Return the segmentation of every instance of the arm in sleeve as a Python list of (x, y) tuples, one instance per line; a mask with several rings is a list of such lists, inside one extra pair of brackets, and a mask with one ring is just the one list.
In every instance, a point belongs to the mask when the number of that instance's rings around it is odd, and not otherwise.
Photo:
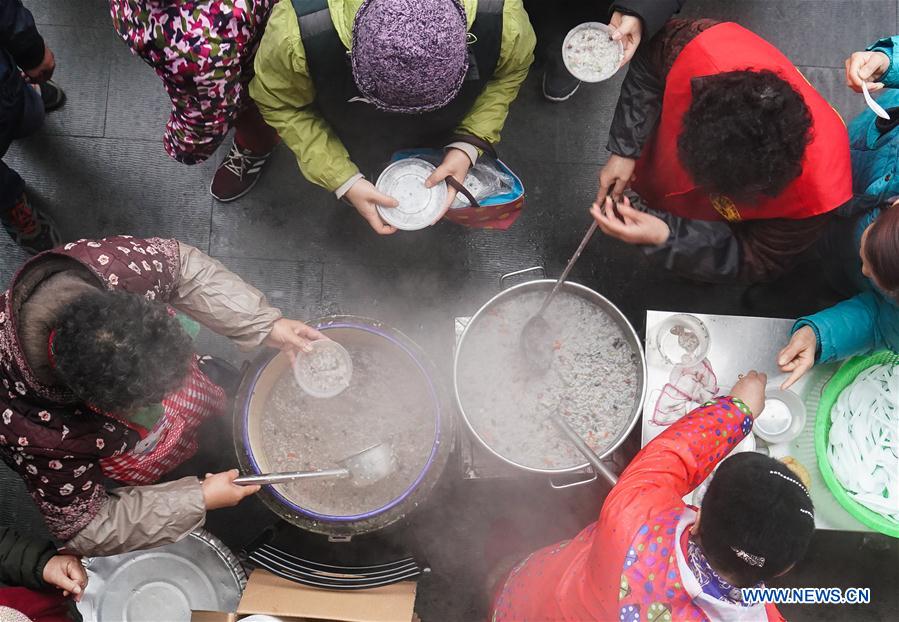
[(19, 0), (0, 0), (0, 45), (10, 52), (19, 67), (26, 71), (34, 68), (42, 63), (45, 51), (45, 44), (35, 25), (32, 14), (23, 6)]
[(665, 83), (664, 79), (651, 60), (652, 55), (650, 47), (656, 43), (652, 41), (640, 46), (629, 64), (628, 72), (623, 82), (611, 125), (607, 149), (611, 152), (620, 156), (635, 159), (639, 159), (643, 148), (655, 130), (661, 113)]
[(179, 242), (180, 274), (175, 294), (170, 302), (174, 307), (185, 312), (212, 330), (230, 338), (243, 350), (248, 350), (261, 344), (271, 331), (275, 322), (283, 316), (279, 310), (269, 305), (264, 294), (227, 269), (224, 265), (192, 246)]
[(792, 267), (800, 255), (813, 245), (831, 218), (829, 213), (802, 220), (779, 219), (747, 221), (734, 225), (721, 221), (704, 221), (687, 219), (657, 210), (645, 210), (667, 222), (671, 232), (668, 241), (659, 246), (643, 246), (646, 255), (660, 257), (666, 268), (688, 277), (708, 282), (760, 282), (772, 280)]
[(610, 12), (619, 11), (625, 14), (639, 17), (643, 23), (643, 30), (642, 39), (647, 42), (661, 29), (666, 21), (674, 14), (679, 12), (686, 0), (619, 0), (612, 5)]
[(46, 587), (43, 577), (43, 570), (49, 559), (56, 555), (57, 551), (52, 541), (33, 538), (21, 535), (15, 529), (3, 526), (0, 530), (0, 583), (18, 587), (24, 587), (32, 589), (41, 589)]
[(536, 36), (530, 22), (521, 0), (506, 0), (503, 10), (503, 29), (500, 56), (492, 77), (456, 130), (456, 134), (474, 136), (491, 144), (497, 144), (511, 104), (515, 99), (533, 61)]
[(250, 93), (266, 122), (273, 127), (295, 155), (301, 172), (311, 182), (333, 192), (359, 172), (345, 147), (326, 120), (321, 116), (315, 105), (315, 89), (308, 68), (296, 18), (290, 2), (281, 2), (275, 6), (254, 60), (255, 76), (250, 84)]
[(160, 546), (178, 541), (194, 530), (203, 525), (206, 512), (201, 483), (194, 476), (151, 486), (123, 487), (108, 491), (108, 498), (91, 522), (65, 543), (64, 550), (75, 554), (89, 556), (105, 556)]
[(600, 518), (601, 525), (622, 526), (626, 529), (639, 526), (647, 517), (681, 502), (682, 497), (697, 487), (729, 453), (732, 449), (750, 433), (752, 426), (752, 416), (745, 404), (730, 397), (720, 397), (694, 410), (672, 425), (643, 448), (625, 470), (605, 501)]
[(879, 40), (867, 48), (868, 51), (875, 51), (883, 53), (890, 59), (890, 63), (886, 71), (880, 80), (888, 88), (895, 88), (899, 87), (899, 63), (896, 62), (899, 60), (899, 51), (896, 46), (899, 45), (899, 36), (894, 36)]
[(878, 294), (871, 290), (858, 295), (812, 315), (800, 318), (793, 327), (793, 332), (804, 326), (810, 326), (814, 331), (818, 340), (817, 361), (821, 363), (848, 358), (853, 355), (873, 350), (884, 345), (883, 336), (878, 326), (877, 319), (879, 311)]

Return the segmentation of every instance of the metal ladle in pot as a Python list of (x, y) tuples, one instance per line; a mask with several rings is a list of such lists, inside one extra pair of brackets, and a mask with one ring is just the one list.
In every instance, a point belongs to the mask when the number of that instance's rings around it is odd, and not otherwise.
[(233, 483), (239, 485), (258, 485), (278, 484), (303, 479), (334, 478), (349, 478), (352, 484), (358, 487), (365, 487), (376, 483), (392, 475), (397, 469), (396, 461), (391, 446), (385, 443), (379, 443), (337, 462), (342, 467), (315, 471), (306, 471), (284, 472), (241, 476), (235, 479)]
[(613, 486), (618, 483), (618, 476), (605, 465), (600, 458), (593, 450), (571, 426), (567, 419), (560, 412), (556, 411), (551, 417), (553, 421), (557, 426), (588, 461), (596, 473), (604, 478)]
[(553, 352), (553, 336), (550, 325), (543, 317), (545, 311), (566, 279), (574, 265), (596, 230), (598, 223), (594, 220), (584, 237), (550, 292), (545, 299), (537, 313), (527, 321), (522, 330), (520, 337), (520, 343), (526, 359), (535, 370), (545, 372), (551, 364)]

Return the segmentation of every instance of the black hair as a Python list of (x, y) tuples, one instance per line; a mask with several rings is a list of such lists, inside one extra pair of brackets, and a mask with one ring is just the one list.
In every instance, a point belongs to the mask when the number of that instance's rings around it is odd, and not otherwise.
[[(712, 567), (736, 582), (738, 587), (748, 587), (782, 574), (803, 557), (814, 532), (814, 508), (807, 491), (797, 475), (781, 462), (755, 452), (743, 452), (730, 457), (720, 464), (703, 499), (699, 533), (701, 547)], [(763, 559), (762, 565), (750, 563)]]
[(105, 412), (127, 414), (130, 410), (159, 402), (164, 396), (182, 385), (188, 373), (193, 350), (192, 341), (176, 319), (170, 315), (166, 306), (129, 293), (97, 290), (79, 297), (63, 311), (57, 322), (52, 345), (56, 371), (61, 380), (83, 401)]
[(786, 81), (771, 71), (739, 70), (694, 79), (692, 85), (692, 102), (683, 119), (683, 127), (678, 139), (679, 157), (696, 182), (711, 192), (721, 194), (737, 200), (751, 201), (779, 195), (802, 171), (802, 162), (806, 148), (812, 138), (812, 121), (810, 113), (801, 95)]

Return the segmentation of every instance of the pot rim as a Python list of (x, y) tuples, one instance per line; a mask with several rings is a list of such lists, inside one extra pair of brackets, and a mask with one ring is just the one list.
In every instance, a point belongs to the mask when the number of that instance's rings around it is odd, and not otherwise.
[[(331, 523), (347, 523), (374, 518), (394, 508), (404, 502), (421, 484), (431, 469), (443, 440), (441, 436), (441, 422), (442, 414), (439, 396), (432, 379), (426, 368), (414, 353), (404, 344), (386, 331), (378, 328), (383, 325), (379, 321), (361, 317), (333, 316), (319, 319), (312, 323), (316, 329), (324, 331), (336, 328), (348, 328), (362, 330), (376, 335), (387, 340), (399, 348), (409, 356), (426, 380), (435, 411), (434, 423), (435, 437), (427, 460), (415, 479), (402, 494), (381, 507), (365, 512), (352, 515), (332, 515), (319, 513), (296, 504), (271, 485), (266, 486), (267, 491), (279, 502), (291, 511), (315, 520)], [(265, 362), (252, 372), (249, 394), (239, 410), (242, 421), (242, 438), (245, 454), (250, 465), (255, 472), (261, 472), (249, 436), (249, 408), (255, 388), (261, 375), (278, 353), (274, 352)]]
[[(581, 464), (561, 469), (549, 469), (527, 466), (511, 460), (497, 451), (480, 436), (465, 411), (460, 395), (458, 370), (460, 353), (470, 330), (481, 316), (499, 300), (514, 295), (517, 290), (532, 289), (536, 286), (556, 284), (556, 279), (544, 279), (526, 281), (504, 289), (493, 296), (473, 314), (458, 340), (453, 363), (453, 393), (457, 407), (468, 429), (482, 447), (507, 464), (528, 472), (546, 475), (558, 475), (577, 472), (592, 467), (586, 460)], [(624, 325), (619, 325), (628, 335), (633, 337), (640, 360), (640, 368), (642, 372), (640, 393), (629, 423), (621, 432), (617, 441), (601, 454), (599, 458), (605, 458), (621, 446), (639, 421), (647, 394), (647, 365), (642, 342), (627, 317), (608, 299), (591, 288), (573, 281), (565, 281), (561, 289), (572, 289), (604, 302), (611, 309), (615, 312)]]

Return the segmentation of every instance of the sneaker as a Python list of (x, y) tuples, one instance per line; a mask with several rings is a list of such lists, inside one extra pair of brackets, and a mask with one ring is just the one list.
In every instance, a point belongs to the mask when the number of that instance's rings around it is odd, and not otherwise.
[(38, 85), (40, 95), (44, 105), (44, 110), (49, 113), (58, 109), (65, 103), (66, 99), (65, 92), (57, 85), (53, 81), (49, 80)]
[(250, 191), (258, 181), (264, 166), (271, 154), (257, 155), (250, 150), (242, 149), (234, 142), (227, 156), (218, 167), (210, 187), (210, 192), (214, 198), (222, 202), (228, 202), (238, 199)]
[(544, 72), (542, 84), (542, 89), (543, 95), (548, 101), (555, 102), (562, 102), (568, 100), (578, 89), (580, 85), (580, 81), (569, 73), (561, 62), (551, 62), (547, 66)]
[(0, 221), (7, 232), (14, 241), (27, 252), (33, 255), (56, 247), (61, 244), (60, 236), (55, 224), (49, 216), (30, 205), (27, 196), (23, 193), (20, 198), (12, 208), (4, 214), (0, 214)]

